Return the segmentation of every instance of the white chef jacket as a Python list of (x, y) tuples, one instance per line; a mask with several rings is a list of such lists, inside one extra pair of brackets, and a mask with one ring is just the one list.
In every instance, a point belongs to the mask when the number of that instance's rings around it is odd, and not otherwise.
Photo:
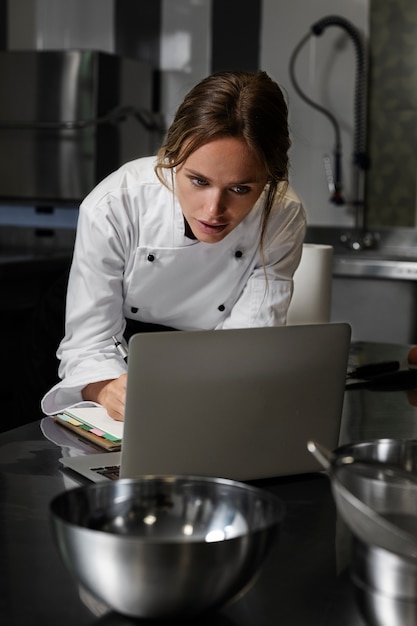
[(154, 171), (155, 157), (144, 157), (128, 163), (102, 181), (81, 203), (74, 252), (67, 292), (65, 336), (58, 349), (60, 382), (51, 389), (41, 401), (45, 414), (53, 414), (82, 400), (81, 391), (90, 382), (116, 378), (126, 370), (126, 364), (113, 346), (112, 335), (122, 337), (126, 318), (173, 327), (181, 330), (230, 328), (284, 325), (292, 291), (292, 276), (300, 260), (306, 225), (305, 213), (298, 196), (289, 188), (284, 199), (274, 206), (269, 219), (263, 260), (259, 247), (264, 192), (245, 219), (220, 242), (209, 244), (185, 237), (183, 213), (174, 193), (160, 182)]

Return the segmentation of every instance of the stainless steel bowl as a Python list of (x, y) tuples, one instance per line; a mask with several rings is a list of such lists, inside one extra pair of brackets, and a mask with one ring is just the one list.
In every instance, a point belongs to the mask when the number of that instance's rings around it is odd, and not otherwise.
[(351, 573), (356, 599), (361, 612), (369, 626), (415, 626), (417, 622), (417, 563), (376, 546), (367, 544), (355, 538), (353, 542)]
[[(417, 487), (415, 481), (417, 474), (417, 440), (389, 439), (379, 439), (340, 446), (335, 452), (335, 468), (336, 480), (331, 483), (339, 512), (353, 533), (352, 554), (350, 570), (356, 598), (362, 614), (370, 626), (415, 626), (417, 622)], [(339, 473), (336, 461), (350, 456), (357, 461), (376, 461), (391, 468), (403, 470), (394, 480), (389, 480), (389, 473), (376, 471), (368, 476), (349, 472), (348, 465)], [(350, 499), (351, 494), (358, 500), (358, 506)], [(365, 513), (362, 504), (370, 511)]]
[(52, 526), (59, 551), (66, 565), (78, 582), (105, 605), (125, 615), (144, 618), (163, 618), (196, 614), (225, 604), (245, 591), (254, 578), (275, 539), (284, 514), (284, 504), (270, 492), (235, 481), (214, 478), (177, 476), (152, 476), (131, 480), (110, 481), (81, 487), (59, 494), (50, 504)]
[[(417, 444), (415, 440), (380, 439), (341, 447), (335, 451), (331, 476), (332, 490), (339, 513), (355, 536), (367, 544), (374, 545), (413, 560), (417, 563), (417, 478), (416, 469)], [(349, 457), (366, 463), (347, 463)], [(338, 459), (344, 459), (344, 463), (340, 463)]]

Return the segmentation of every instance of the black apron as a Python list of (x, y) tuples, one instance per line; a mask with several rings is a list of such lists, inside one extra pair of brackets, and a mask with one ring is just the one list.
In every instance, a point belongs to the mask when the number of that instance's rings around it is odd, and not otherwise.
[(148, 323), (139, 321), (126, 318), (126, 327), (124, 333), (124, 340), (128, 343), (131, 336), (138, 333), (151, 332), (159, 332), (174, 331), (178, 329), (158, 324)]

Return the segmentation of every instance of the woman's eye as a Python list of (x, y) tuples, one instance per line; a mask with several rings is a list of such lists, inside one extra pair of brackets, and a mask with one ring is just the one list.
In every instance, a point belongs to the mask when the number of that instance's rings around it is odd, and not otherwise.
[(194, 178), (191, 178), (192, 183), (197, 186), (205, 186), (207, 183), (208, 182), (203, 179), (199, 178), (192, 177)]
[(233, 191), (237, 194), (242, 195), (248, 193), (250, 190), (250, 188), (246, 186), (234, 186), (236, 187), (232, 187), (232, 191)]

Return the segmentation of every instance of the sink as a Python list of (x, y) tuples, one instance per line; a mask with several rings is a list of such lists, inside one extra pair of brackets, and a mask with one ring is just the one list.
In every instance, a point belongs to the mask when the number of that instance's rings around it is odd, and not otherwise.
[(353, 241), (362, 239), (362, 233), (355, 233), (354, 229), (336, 227), (314, 226), (307, 227), (306, 242), (328, 244), (333, 246), (335, 256), (345, 256), (363, 259), (383, 259), (405, 261), (417, 261), (417, 230), (409, 228), (381, 228), (371, 232), (374, 245), (369, 247), (363, 247), (359, 249), (352, 249), (349, 244), (343, 242), (343, 238), (349, 238)]
[(307, 228), (306, 242), (315, 243), (325, 243), (333, 246), (334, 252), (334, 258), (333, 267), (335, 276), (365, 276), (417, 281), (417, 231), (413, 229), (398, 228), (392, 229), (379, 229), (374, 235), (374, 247), (360, 249), (356, 250), (343, 242), (344, 235), (351, 235), (353, 241), (360, 240), (360, 236), (355, 237), (355, 233), (346, 228), (314, 227)]
[(352, 341), (381, 341), (385, 342), (417, 345), (417, 231), (413, 229), (396, 228), (392, 229), (378, 229), (375, 248), (354, 250), (344, 245), (341, 238), (350, 229), (327, 227), (307, 227), (306, 242), (332, 245), (334, 250), (331, 321), (345, 321), (352, 326)]

